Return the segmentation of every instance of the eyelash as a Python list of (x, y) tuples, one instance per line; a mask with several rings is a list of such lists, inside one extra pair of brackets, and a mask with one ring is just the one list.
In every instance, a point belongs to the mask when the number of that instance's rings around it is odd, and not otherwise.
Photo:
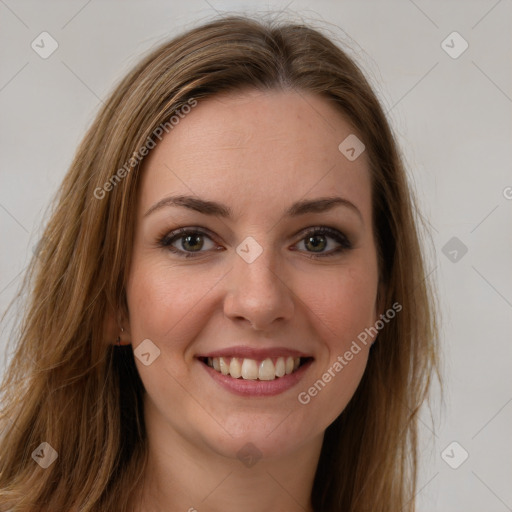
[[(310, 236), (319, 236), (328, 235), (341, 245), (327, 253), (310, 253), (309, 257), (314, 259), (321, 258), (330, 257), (348, 250), (352, 249), (352, 245), (348, 238), (342, 233), (336, 229), (330, 228), (326, 226), (321, 226), (308, 229), (302, 233), (302, 238), (298, 241), (301, 242)], [(179, 228), (158, 238), (158, 246), (162, 248), (166, 249), (180, 257), (188, 258), (193, 257), (199, 257), (200, 254), (208, 251), (187, 252), (173, 247), (172, 243), (179, 239), (189, 235), (201, 235), (213, 239), (206, 231), (197, 228)]]

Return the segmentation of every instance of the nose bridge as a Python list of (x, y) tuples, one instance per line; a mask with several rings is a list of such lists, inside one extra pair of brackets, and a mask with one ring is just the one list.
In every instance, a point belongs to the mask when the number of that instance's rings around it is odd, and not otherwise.
[(247, 241), (239, 245), (236, 252), (238, 257), (235, 260), (235, 265), (240, 281), (239, 285), (243, 289), (266, 292), (270, 295), (277, 291), (272, 289), (279, 287), (277, 281), (279, 281), (276, 270), (276, 255), (273, 253), (274, 249), (268, 244), (256, 246), (256, 242)]
[[(270, 237), (266, 237), (264, 242), (260, 244), (254, 237), (248, 237), (235, 249), (233, 270), (230, 274), (230, 290), (225, 302), (225, 314), (232, 319), (243, 318), (247, 320), (257, 329), (264, 329), (278, 319), (289, 319), (293, 313), (293, 299), (291, 291), (285, 284), (283, 277), (279, 275), (279, 256), (271, 246)], [(260, 241), (264, 238), (262, 234)]]

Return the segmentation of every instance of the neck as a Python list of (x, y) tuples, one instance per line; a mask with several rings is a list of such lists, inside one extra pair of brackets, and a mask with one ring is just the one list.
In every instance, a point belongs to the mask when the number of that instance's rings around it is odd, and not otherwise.
[[(160, 434), (148, 427), (148, 463), (142, 484), (136, 493), (135, 512), (162, 512), (170, 510), (182, 512), (222, 512), (241, 509), (245, 512), (273, 512), (283, 510), (290, 512), (313, 512), (310, 500), (313, 482), (322, 444), (323, 436), (318, 437), (299, 447), (293, 452), (274, 458), (261, 458), (251, 462), (223, 456), (210, 448), (189, 441), (166, 426), (164, 438)], [(158, 439), (158, 443), (151, 441)]]

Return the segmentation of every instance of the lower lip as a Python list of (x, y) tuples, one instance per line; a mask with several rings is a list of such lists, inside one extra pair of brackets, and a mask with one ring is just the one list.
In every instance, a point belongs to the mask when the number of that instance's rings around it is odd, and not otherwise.
[(236, 379), (218, 372), (201, 361), (198, 361), (201, 365), (216, 382), (224, 388), (235, 394), (243, 396), (273, 396), (284, 392), (296, 385), (302, 378), (305, 373), (312, 364), (313, 360), (309, 360), (294, 372), (290, 374), (270, 381), (252, 380), (246, 380), (242, 378)]

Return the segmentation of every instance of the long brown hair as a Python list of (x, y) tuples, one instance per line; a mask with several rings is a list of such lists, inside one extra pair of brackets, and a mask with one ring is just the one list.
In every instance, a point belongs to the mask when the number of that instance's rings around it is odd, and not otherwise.
[[(380, 512), (413, 511), (417, 476), (418, 412), (428, 393), (433, 374), (439, 376), (435, 303), (426, 277), (418, 227), (406, 173), (386, 117), (364, 75), (346, 53), (318, 31), (304, 25), (264, 22), (232, 15), (195, 28), (150, 52), (116, 87), (85, 136), (55, 200), (53, 212), (23, 284), (29, 296), (14, 338), (16, 347), (3, 381), (0, 450), (0, 506), (15, 511), (130, 511), (132, 494), (144, 472), (147, 449), (142, 405), (144, 390), (134, 362), (132, 347), (115, 347), (105, 336), (105, 318), (119, 309), (126, 311), (125, 284), (131, 257), (134, 214), (141, 169), (140, 148), (157, 143), (155, 131), (186, 105), (220, 93), (244, 89), (291, 89), (320, 95), (341, 111), (361, 134), (369, 157), (372, 180), (373, 220), (379, 259), (379, 276), (385, 285), (384, 310), (398, 301), (403, 310), (381, 330), (369, 356), (368, 365), (358, 389), (345, 410), (326, 430), (311, 499), (315, 512)], [(57, 462), (44, 469), (34, 462), (30, 454), (45, 441), (59, 453)]]

